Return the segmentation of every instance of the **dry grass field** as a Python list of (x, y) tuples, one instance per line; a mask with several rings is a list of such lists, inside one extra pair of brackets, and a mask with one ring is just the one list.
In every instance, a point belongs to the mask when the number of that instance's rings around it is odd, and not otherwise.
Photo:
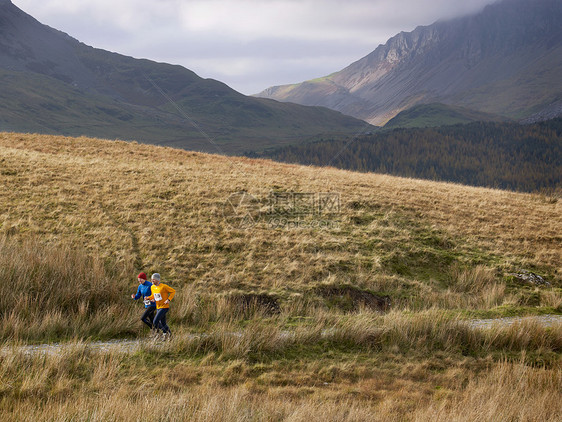
[[(562, 313), (562, 200), (555, 194), (526, 194), (385, 176), (219, 156), (116, 141), (2, 133), (0, 141), (0, 337), (7, 348), (26, 342), (69, 341), (76, 343), (58, 356), (26, 355), (15, 348), (0, 356), (0, 413), (10, 420), (140, 420), (153, 416), (158, 420), (231, 421), (383, 421), (424, 420), (461, 421), (554, 421), (562, 418), (559, 396), (562, 386), (562, 327), (523, 323), (490, 329), (474, 328), (465, 318)], [(131, 301), (138, 271), (161, 273), (164, 281), (179, 290), (168, 319), (176, 338), (165, 344), (148, 343), (134, 355), (89, 350), (87, 340), (147, 336), (140, 322), (141, 304)], [(547, 279), (549, 286), (529, 285), (511, 275), (529, 270)]]

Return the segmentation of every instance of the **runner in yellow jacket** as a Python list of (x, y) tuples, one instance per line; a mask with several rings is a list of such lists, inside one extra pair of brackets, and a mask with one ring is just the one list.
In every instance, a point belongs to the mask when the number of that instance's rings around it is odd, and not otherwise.
[(165, 338), (171, 338), (171, 332), (166, 322), (166, 315), (169, 310), (169, 305), (175, 294), (175, 289), (161, 282), (160, 274), (155, 273), (150, 277), (153, 284), (151, 287), (151, 295), (147, 299), (156, 302), (157, 311), (153, 321), (153, 326), (156, 331), (161, 329)]

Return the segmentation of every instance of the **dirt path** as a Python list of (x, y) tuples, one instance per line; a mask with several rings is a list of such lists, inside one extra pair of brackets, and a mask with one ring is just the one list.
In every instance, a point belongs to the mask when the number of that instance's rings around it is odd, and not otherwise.
[(504, 326), (509, 326), (515, 323), (526, 321), (535, 321), (545, 326), (549, 327), (558, 324), (562, 323), (562, 315), (542, 315), (544, 316), (520, 317), (511, 317), (491, 319), (482, 319), (470, 320), (470, 325), (476, 328), (490, 328), (496, 326), (500, 324)]
[[(16, 346), (17, 350), (29, 354), (34, 354), (38, 353), (45, 354), (55, 354), (72, 347), (78, 347), (82, 344), (90, 350), (97, 352), (118, 351), (126, 353), (132, 353), (139, 349), (142, 341), (146, 339), (124, 340), (117, 340), (101, 341), (78, 343), (58, 343), (31, 345)], [(5, 355), (15, 348), (12, 346), (5, 346), (0, 349), (0, 355)]]
[[(546, 315), (542, 316), (520, 317), (513, 317), (490, 319), (477, 319), (468, 321), (471, 326), (475, 328), (490, 328), (498, 326), (509, 326), (515, 323), (526, 321), (535, 321), (542, 325), (549, 327), (562, 323), (562, 315)], [(140, 349), (141, 344), (155, 341), (147, 338), (127, 340), (96, 341), (83, 344), (91, 351), (100, 352), (115, 351), (125, 353), (133, 353)], [(81, 344), (63, 343), (54, 343), (50, 344), (28, 345), (18, 346), (17, 349), (27, 354), (34, 354), (38, 353), (49, 354), (59, 353), (63, 350)], [(0, 347), (0, 356), (8, 353), (14, 349), (9, 346)], [(231, 333), (235, 336), (240, 335), (240, 333)]]

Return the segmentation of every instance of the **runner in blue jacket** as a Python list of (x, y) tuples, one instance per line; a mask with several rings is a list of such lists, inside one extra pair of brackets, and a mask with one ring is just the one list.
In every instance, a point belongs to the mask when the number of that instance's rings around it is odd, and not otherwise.
[(153, 321), (156, 309), (156, 305), (155, 301), (151, 301), (146, 298), (152, 294), (151, 289), (152, 283), (148, 281), (145, 273), (141, 272), (137, 277), (139, 284), (136, 294), (132, 294), (131, 296), (135, 301), (142, 297), (145, 305), (145, 311), (141, 317), (141, 321), (147, 325), (151, 330), (153, 327)]

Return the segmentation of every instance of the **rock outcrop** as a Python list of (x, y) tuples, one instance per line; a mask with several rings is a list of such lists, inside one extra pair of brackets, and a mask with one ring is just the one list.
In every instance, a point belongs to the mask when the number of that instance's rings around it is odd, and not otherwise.
[(532, 272), (525, 270), (519, 270), (519, 273), (512, 273), (508, 275), (512, 277), (517, 281), (526, 283), (538, 286), (547, 287), (552, 285), (542, 277)]

